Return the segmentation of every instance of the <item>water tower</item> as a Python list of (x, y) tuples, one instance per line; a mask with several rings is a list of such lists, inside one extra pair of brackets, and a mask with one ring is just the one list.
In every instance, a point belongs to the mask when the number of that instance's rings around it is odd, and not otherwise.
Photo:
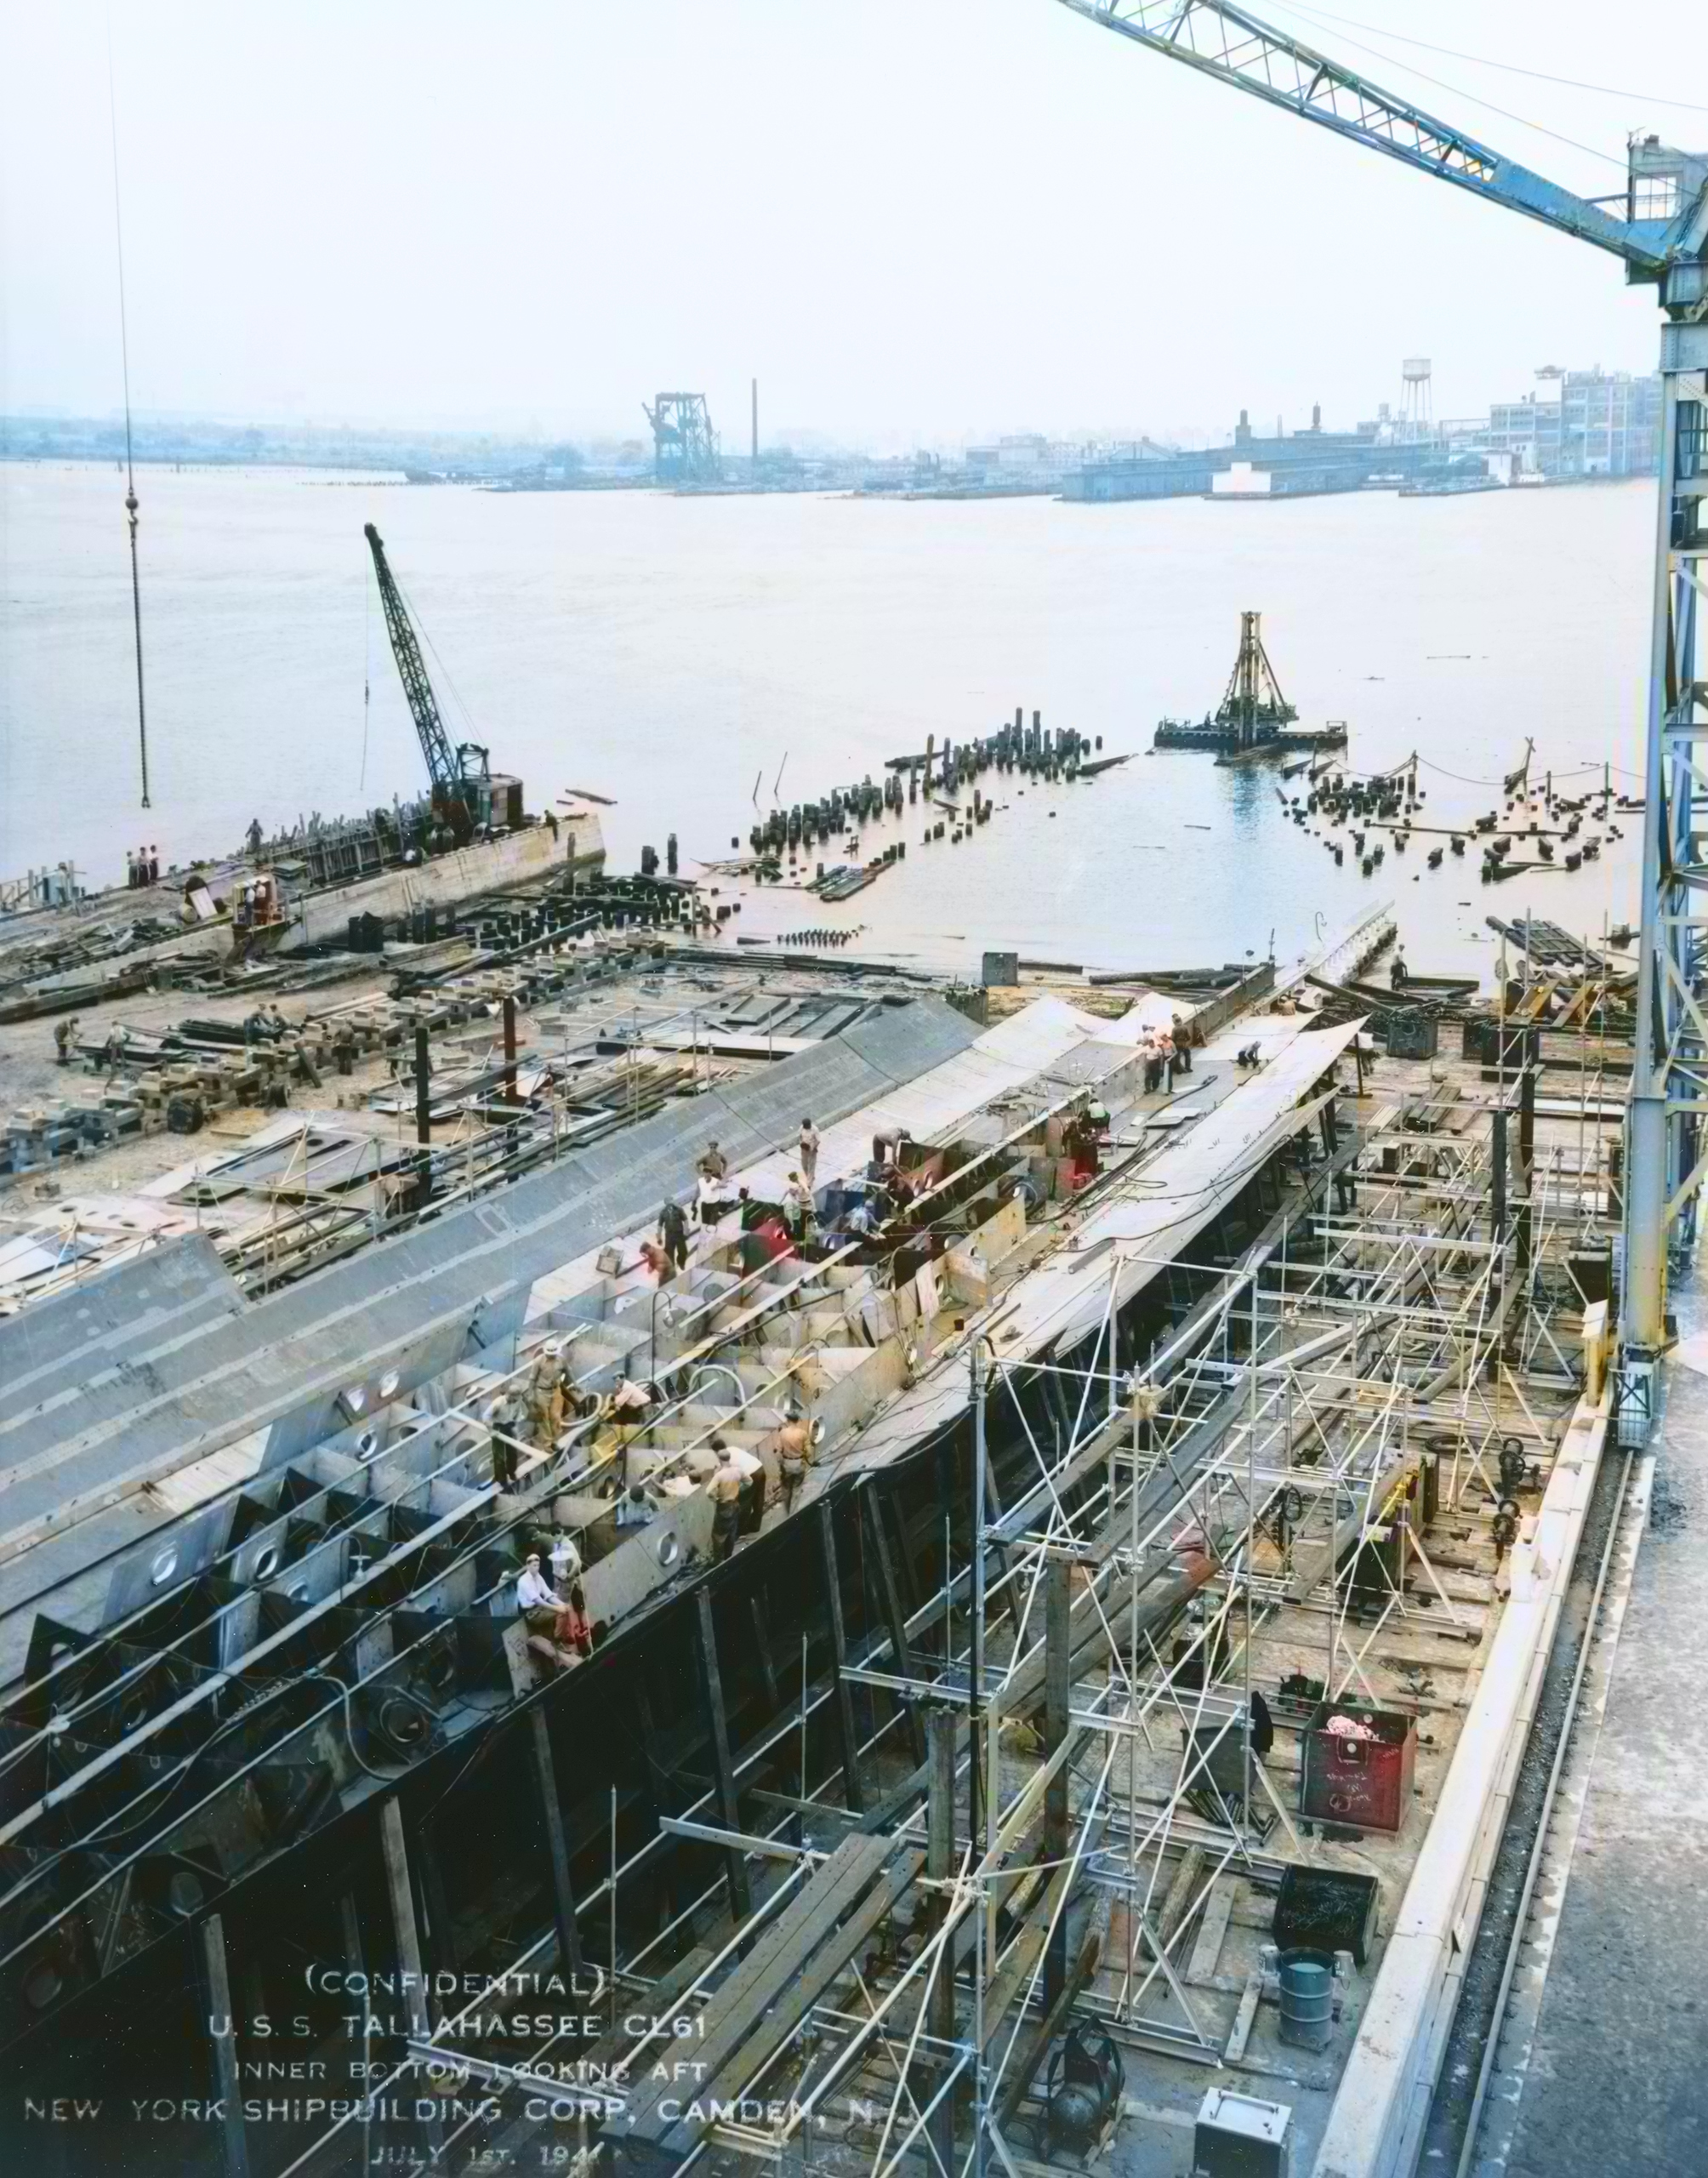
[(1402, 363), (1403, 393), (1400, 416), (1402, 438), (1414, 441), (1429, 436), (1432, 427), (1432, 368), (1430, 359), (1424, 357), (1407, 357)]

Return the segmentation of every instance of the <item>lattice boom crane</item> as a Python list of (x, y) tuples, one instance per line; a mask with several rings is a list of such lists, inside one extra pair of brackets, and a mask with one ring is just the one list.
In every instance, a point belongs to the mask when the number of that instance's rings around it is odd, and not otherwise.
[(389, 638), (428, 769), (434, 807), (444, 816), (459, 841), (468, 839), (480, 818), (479, 797), (471, 789), (488, 776), (487, 751), (478, 744), (465, 742), (453, 748), (447, 734), (416, 634), (386, 557), (383, 541), (374, 524), (367, 523), (363, 531), (372, 553)]
[(1061, 0), (1059, 3), (1138, 44), (1415, 168), (1622, 258), (1630, 283), (1656, 286), (1662, 311), (1663, 427), (1647, 733), (1637, 1025), (1624, 1165), (1620, 1437), (1631, 1444), (1647, 1435), (1665, 1328), (1668, 1258), (1685, 1258), (1695, 1242), (1697, 1194), (1708, 1166), (1708, 869), (1692, 810), (1698, 782), (1692, 747), (1708, 720), (1708, 687), (1697, 670), (1697, 609), (1708, 560), (1702, 513), (1708, 393), (1708, 155), (1683, 153), (1650, 135), (1630, 140), (1627, 188), (1619, 198), (1590, 200), (1559, 186), (1237, 7), (1202, 0)]

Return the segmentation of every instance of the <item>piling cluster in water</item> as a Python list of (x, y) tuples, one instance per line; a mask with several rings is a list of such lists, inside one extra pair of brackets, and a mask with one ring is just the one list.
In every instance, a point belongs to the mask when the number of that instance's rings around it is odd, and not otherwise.
[[(1497, 883), (1522, 872), (1554, 867), (1572, 872), (1599, 857), (1604, 835), (1583, 831), (1586, 820), (1603, 824), (1606, 838), (1620, 839), (1622, 830), (1610, 820), (1615, 799), (1608, 784), (1576, 797), (1555, 792), (1551, 773), (1540, 790), (1529, 790), (1527, 773), (1521, 770), (1505, 779), (1506, 802), (1455, 828), (1423, 826), (1417, 814), (1427, 795), (1417, 781), (1418, 759), (1396, 772), (1364, 778), (1330, 770), (1316, 775), (1307, 793), (1290, 795), (1278, 784), (1276, 794), (1295, 824), (1306, 829), (1313, 815), (1331, 830), (1346, 830), (1343, 841), (1311, 826), (1338, 866), (1344, 866), (1348, 852), (1364, 875), (1371, 876), (1382, 864), (1389, 845), (1397, 857), (1405, 852), (1415, 832), (1421, 830), (1445, 842), (1425, 847), (1427, 868), (1439, 869), (1449, 855), (1463, 858), (1472, 842), (1483, 841), (1479, 877), (1483, 884)], [(1533, 845), (1536, 858), (1521, 858), (1516, 850)], [(1618, 807), (1633, 807), (1621, 795)]]
[[(939, 750), (933, 740), (923, 754), (889, 759), (882, 784), (871, 777), (834, 790), (827, 796), (774, 809), (749, 830), (749, 846), (761, 862), (811, 850), (817, 843), (851, 837), (858, 826), (885, 814), (897, 816), (935, 790), (950, 795), (993, 770), (1052, 781), (1077, 779), (1085, 759), (1102, 745), (1071, 728), (1046, 730), (1036, 710), (1030, 726), (1024, 724), (1022, 707), (1017, 707), (1014, 721), (991, 735), (957, 743), (947, 737)], [(975, 793), (975, 814), (967, 823), (987, 821), (992, 805)], [(941, 823), (927, 827), (924, 841), (944, 836), (946, 827)]]

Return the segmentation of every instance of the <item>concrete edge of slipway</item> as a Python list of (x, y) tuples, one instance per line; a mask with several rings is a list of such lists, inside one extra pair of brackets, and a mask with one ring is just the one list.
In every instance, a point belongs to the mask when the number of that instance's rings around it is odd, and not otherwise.
[(1411, 2171), (1427, 2115), (1466, 1960), (1475, 1941), (1488, 1883), (1608, 1439), (1609, 1411), (1605, 1393), (1598, 1401), (1580, 1400), (1561, 1441), (1531, 1536), (1511, 1554), (1511, 1591), (1345, 2069), (1313, 2169), (1312, 2178), (1403, 2178)]

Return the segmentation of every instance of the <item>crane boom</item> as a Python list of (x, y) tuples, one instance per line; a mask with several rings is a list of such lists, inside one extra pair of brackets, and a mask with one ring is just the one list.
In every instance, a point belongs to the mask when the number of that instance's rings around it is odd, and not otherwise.
[(447, 734), (416, 635), (386, 557), (384, 542), (371, 522), (363, 529), (371, 550), (389, 637), (436, 798), (461, 800), (462, 771)]
[[(1673, 259), (1687, 218), (1620, 216), (1507, 158), (1242, 9), (1217, 0), (1060, 0), (1070, 10), (1170, 58), (1369, 147), (1622, 257), (1636, 280), (1657, 280)], [(1625, 214), (1635, 214), (1635, 199), (1626, 195)]]
[(1655, 1409), (1660, 1356), (1669, 1337), (1665, 1300), (1669, 1263), (1687, 1261), (1697, 1240), (1699, 1192), (1708, 1182), (1708, 839), (1699, 824), (1698, 750), (1708, 725), (1708, 681), (1697, 665), (1702, 563), (1708, 561), (1702, 451), (1708, 431), (1708, 157), (1682, 152), (1651, 136), (1631, 138), (1621, 213), (1562, 189), (1225, 0), (1061, 0), (1061, 4), (1134, 42), (1347, 138), (1622, 258), (1631, 282), (1655, 285), (1662, 309), (1660, 498), (1645, 746), (1641, 934), (1632, 1069), (1624, 1150), (1618, 1434), (1628, 1447), (1643, 1443)]

